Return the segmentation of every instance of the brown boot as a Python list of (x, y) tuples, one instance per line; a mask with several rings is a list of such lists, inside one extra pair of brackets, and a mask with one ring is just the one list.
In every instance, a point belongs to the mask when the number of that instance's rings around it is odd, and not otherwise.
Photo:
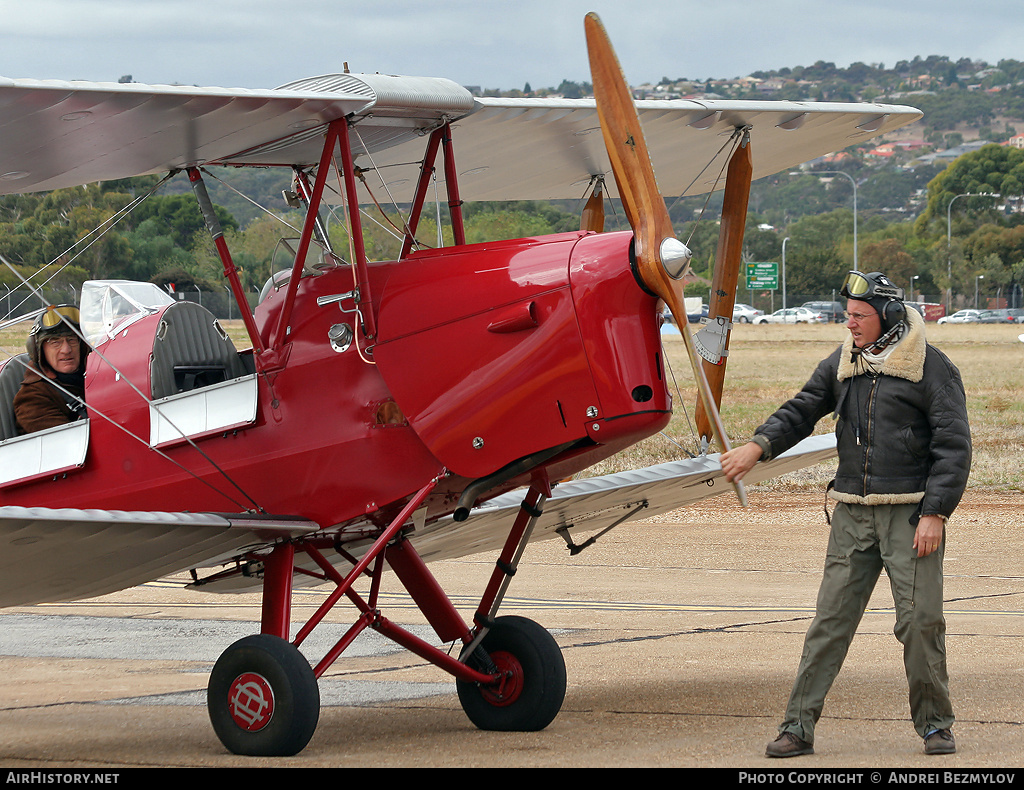
[(784, 732), (777, 737), (776, 740), (767, 745), (765, 757), (780, 758), (790, 757), (814, 753), (813, 745), (788, 732)]
[(932, 732), (924, 739), (924, 749), (925, 753), (930, 755), (939, 754), (951, 754), (956, 752), (955, 741), (950, 729), (940, 729)]

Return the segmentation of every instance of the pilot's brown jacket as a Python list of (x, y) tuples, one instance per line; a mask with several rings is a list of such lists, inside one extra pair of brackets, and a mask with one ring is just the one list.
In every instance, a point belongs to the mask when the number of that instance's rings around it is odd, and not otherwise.
[[(68, 398), (57, 386), (55, 382), (45, 379), (32, 370), (26, 370), (25, 377), (14, 399), (14, 409), (17, 426), (21, 433), (30, 433), (65, 424), (78, 419), (79, 415), (70, 408), (67, 402)], [(84, 387), (74, 384), (61, 384), (60, 386), (79, 399), (84, 401)]]

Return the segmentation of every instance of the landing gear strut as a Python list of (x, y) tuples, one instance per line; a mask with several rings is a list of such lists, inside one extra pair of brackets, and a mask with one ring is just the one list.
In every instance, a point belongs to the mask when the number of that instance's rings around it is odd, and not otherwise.
[[(523, 503), (473, 619), (482, 627), (472, 631), (437, 583), (410, 542), (399, 533), (437, 481), (421, 490), (357, 561), (345, 576), (333, 565), (323, 551), (338, 550), (331, 538), (312, 537), (278, 545), (269, 555), (261, 555), (264, 591), (262, 633), (239, 640), (225, 651), (212, 671), (208, 689), (208, 710), (215, 732), (225, 747), (236, 754), (258, 756), (287, 756), (299, 753), (311, 739), (318, 723), (320, 699), (317, 681), (363, 630), (370, 628), (454, 676), (460, 702), (470, 720), (481, 729), (503, 731), (536, 731), (547, 727), (559, 712), (566, 692), (566, 668), (560, 649), (552, 636), (536, 622), (517, 616), (497, 617), (497, 609), (539, 514), (543, 495), (533, 486)], [(443, 644), (462, 641), (462, 654), (458, 658), (385, 618), (378, 607), (381, 579), (388, 568), (411, 595)], [(289, 643), (292, 584), (296, 552), (305, 553), (320, 569), (320, 575), (304, 567), (301, 571), (337, 586)], [(341, 598), (346, 596), (359, 612), (357, 620), (315, 666), (310, 665), (298, 648)], [(366, 599), (352, 588), (364, 574), (370, 578), (370, 592)]]

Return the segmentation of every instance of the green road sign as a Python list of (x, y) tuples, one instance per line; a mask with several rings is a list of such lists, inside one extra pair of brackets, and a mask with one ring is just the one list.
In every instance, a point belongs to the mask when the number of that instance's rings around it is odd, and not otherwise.
[(778, 290), (778, 264), (774, 262), (753, 262), (746, 264), (746, 286), (748, 290)]

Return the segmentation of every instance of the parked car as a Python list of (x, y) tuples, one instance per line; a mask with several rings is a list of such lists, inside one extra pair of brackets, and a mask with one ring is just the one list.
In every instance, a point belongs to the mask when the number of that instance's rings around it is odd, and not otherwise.
[(985, 310), (980, 313), (979, 318), (979, 322), (984, 323), (1016, 323), (1016, 318), (1009, 309), (1003, 309)]
[(1024, 308), (1002, 308), (998, 309), (983, 311), (980, 320), (984, 323), (1024, 323)]
[(798, 323), (825, 323), (826, 319), (823, 314), (813, 311), (805, 307), (798, 307), (794, 308), (787, 308), (776, 311), (772, 314), (759, 316), (754, 319), (753, 323), (758, 324), (781, 323), (793, 324)]
[(948, 316), (944, 316), (938, 319), (937, 323), (941, 324), (950, 323), (970, 323), (979, 322), (980, 314), (982, 311), (974, 309), (965, 309)]
[(827, 322), (840, 323), (845, 322), (845, 311), (842, 303), (835, 301), (811, 301), (803, 304), (802, 306), (810, 310), (822, 314)]
[(732, 321), (739, 323), (749, 323), (759, 316), (764, 315), (763, 311), (756, 309), (749, 305), (737, 303), (734, 306)]
[(707, 318), (709, 314), (709, 308), (707, 304), (701, 304), (701, 308), (700, 311), (690, 312), (687, 313), (688, 323), (699, 323), (703, 318)]

